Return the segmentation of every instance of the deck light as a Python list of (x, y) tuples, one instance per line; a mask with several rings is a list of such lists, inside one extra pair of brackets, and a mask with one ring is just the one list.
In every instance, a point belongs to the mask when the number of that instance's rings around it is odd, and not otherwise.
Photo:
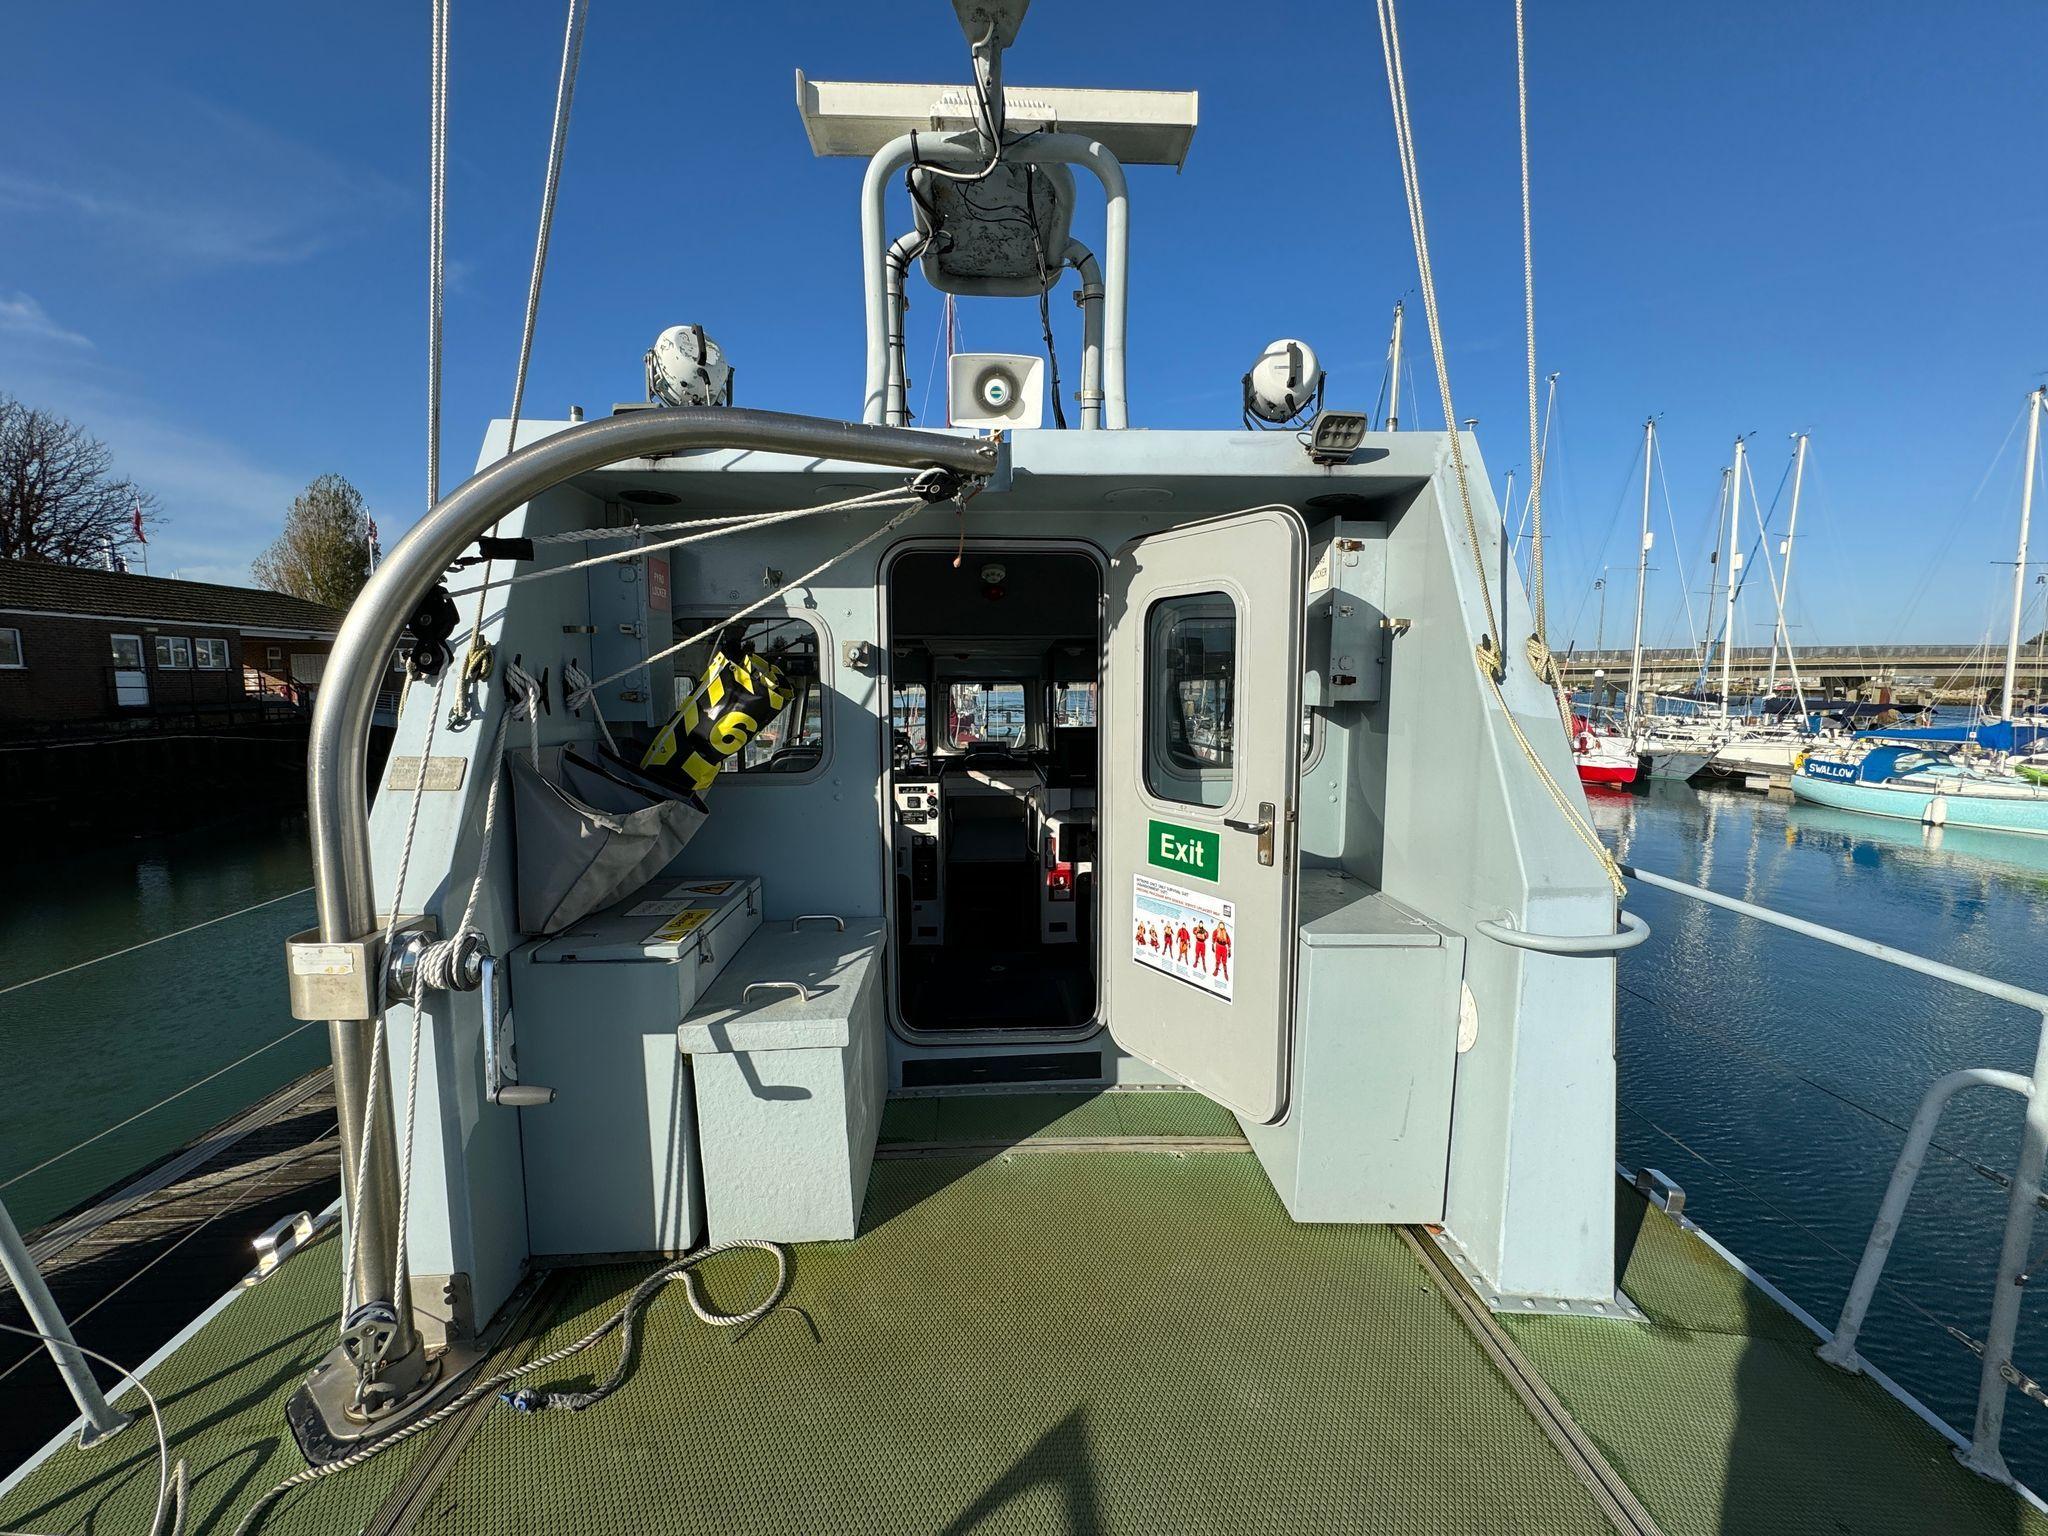
[(1305, 444), (1309, 456), (1317, 465), (1328, 466), (1346, 462), (1361, 445), (1370, 421), (1364, 413), (1332, 410), (1325, 410), (1318, 413), (1309, 428)]

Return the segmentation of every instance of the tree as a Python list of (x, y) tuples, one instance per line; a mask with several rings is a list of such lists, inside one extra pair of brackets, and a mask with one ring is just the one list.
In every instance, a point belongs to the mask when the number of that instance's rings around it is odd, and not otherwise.
[(370, 520), (362, 494), (342, 476), (330, 473), (317, 478), (295, 499), (286, 516), (283, 532), (252, 564), (252, 575), (259, 586), (336, 608), (347, 608), (369, 577)]
[(135, 544), (138, 521), (144, 528), (159, 524), (155, 498), (127, 478), (112, 474), (112, 450), (81, 428), (53, 413), (28, 407), (12, 397), (0, 393), (0, 558), (46, 560), (76, 565), (105, 565), (110, 554)]

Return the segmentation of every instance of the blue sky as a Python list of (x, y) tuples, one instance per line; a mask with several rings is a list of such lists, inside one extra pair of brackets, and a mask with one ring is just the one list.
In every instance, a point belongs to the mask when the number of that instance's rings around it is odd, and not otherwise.
[[(1939, 22), (1923, 4), (1627, 6), (1531, 3), (1540, 365), (1562, 373), (1549, 495), (1554, 643), (1594, 642), (1593, 578), (1611, 565), (1605, 638), (1625, 639), (1634, 553), (1632, 464), (1646, 413), (1661, 412), (1672, 521), (1659, 509), (1648, 637), (1685, 643), (1681, 558), (1697, 609), (1720, 469), (1737, 432), (1753, 432), (1754, 478), (1770, 499), (1798, 428), (1814, 433), (1792, 617), (1806, 638), (1971, 641), (2002, 629), (2019, 487), (2019, 407), (2048, 364), (2037, 102), (2048, 12), (2028, 3), (1974, 4)], [(151, 568), (236, 582), (306, 480), (337, 470), (364, 488), (389, 541), (423, 505), (427, 5), (241, 7), (203, 21), (176, 7), (75, 2), (19, 10), (0, 61), (0, 389), (65, 412), (104, 437), (168, 512)], [(963, 79), (965, 50), (946, 4), (686, 6), (594, 0), (528, 402), (536, 416), (636, 397), (641, 351), (664, 324), (698, 319), (736, 356), (743, 403), (839, 416), (858, 409), (861, 372), (855, 163), (811, 159), (794, 110), (792, 78)], [(1370, 404), (1380, 383), (1388, 310), (1415, 282), (1371, 7), (1038, 0), (1007, 66), (1011, 82), (1199, 89), (1202, 122), (1186, 172), (1135, 168), (1130, 397), (1139, 426), (1234, 424), (1238, 376), (1270, 337), (1306, 336), (1331, 368), (1333, 404)], [(1458, 412), (1476, 418), (1493, 480), (1526, 460), (1511, 5), (1409, 2), (1403, 33)], [(458, 476), (509, 399), (562, 21), (559, 5), (455, 0), (445, 461)], [(970, 347), (1036, 349), (1034, 307), (980, 303), (962, 313)], [(920, 399), (940, 305), (915, 286), (908, 355)], [(1071, 387), (1079, 336), (1064, 292), (1054, 310)], [(1409, 421), (1439, 417), (1420, 351)], [(1741, 637), (1764, 638), (1769, 605), (1758, 581)]]

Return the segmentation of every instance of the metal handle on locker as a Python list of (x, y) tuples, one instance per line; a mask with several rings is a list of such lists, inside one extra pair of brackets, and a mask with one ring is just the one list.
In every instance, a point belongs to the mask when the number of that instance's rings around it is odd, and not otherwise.
[(793, 980), (770, 980), (750, 983), (743, 989), (742, 1000), (743, 1004), (750, 1000), (755, 991), (792, 990), (802, 1001), (810, 1002), (812, 994), (804, 984)]
[(1245, 833), (1254, 834), (1258, 837), (1258, 862), (1263, 866), (1271, 866), (1274, 862), (1274, 833), (1277, 823), (1277, 808), (1273, 802), (1261, 802), (1259, 806), (1259, 820), (1252, 822), (1226, 818), (1223, 824), (1229, 829)]
[(801, 924), (806, 921), (828, 921), (835, 924), (836, 931), (844, 933), (846, 929), (845, 919), (835, 914), (805, 914), (794, 917), (791, 922), (791, 932), (797, 931)]
[(502, 976), (499, 961), (487, 953), (481, 958), (479, 984), (482, 996), (484, 1020), (483, 1043), (486, 1097), (489, 1102), (510, 1107), (536, 1107), (550, 1103), (557, 1097), (554, 1088), (518, 1083), (512, 1013), (501, 996)]

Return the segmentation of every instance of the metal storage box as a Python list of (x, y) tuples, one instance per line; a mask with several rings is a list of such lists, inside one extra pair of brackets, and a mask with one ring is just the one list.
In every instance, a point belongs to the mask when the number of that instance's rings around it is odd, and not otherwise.
[(514, 1018), (535, 1021), (516, 1035), (520, 1080), (556, 1089), (554, 1103), (520, 1110), (530, 1251), (536, 1255), (681, 1252), (702, 1240), (702, 1196), (691, 1090), (686, 1068), (674, 1049), (674, 1029), (761, 924), (759, 878), (665, 877), (551, 938), (535, 941), (514, 952), (511, 979)]
[(1291, 1217), (1302, 1222), (1440, 1222), (1444, 1217), (1453, 1079), (1457, 1057), (1464, 941), (1372, 888), (1332, 870), (1302, 871), (1297, 994), (1288, 1113), (1277, 1125), (1240, 1123)]
[(857, 1233), (886, 1090), (886, 1057), (880, 975), (886, 930), (879, 920), (825, 918), (758, 932), (681, 1026), (676, 1039), (692, 1063), (710, 1241), (750, 1238), (797, 1241), (853, 1238)]

